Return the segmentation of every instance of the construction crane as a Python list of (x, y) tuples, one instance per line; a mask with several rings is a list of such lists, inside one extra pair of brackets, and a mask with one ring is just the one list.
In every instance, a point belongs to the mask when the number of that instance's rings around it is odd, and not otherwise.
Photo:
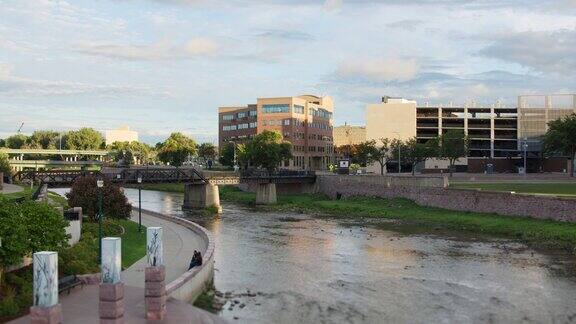
[(20, 134), (22, 129), (24, 125), (24, 122), (22, 122), (17, 132), (19, 134)]

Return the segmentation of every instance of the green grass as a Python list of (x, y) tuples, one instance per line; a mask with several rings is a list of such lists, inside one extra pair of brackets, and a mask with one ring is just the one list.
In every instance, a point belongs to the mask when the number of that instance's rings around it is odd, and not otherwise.
[(491, 191), (505, 191), (507, 192), (514, 191), (518, 193), (537, 194), (567, 196), (576, 196), (576, 182), (572, 183), (561, 182), (557, 183), (489, 183), (476, 183), (468, 182), (466, 183), (452, 183), (450, 187), (454, 188), (477, 189)]
[(13, 199), (26, 198), (31, 198), (37, 187), (30, 188), (30, 186), (21, 186), (25, 189), (23, 191), (11, 193), (9, 194), (0, 194), (0, 196), (4, 197), (11, 200)]
[[(454, 230), (488, 234), (514, 238), (529, 242), (535, 242), (552, 247), (560, 247), (575, 251), (576, 243), (576, 224), (549, 220), (541, 220), (518, 216), (505, 216), (494, 214), (456, 211), (421, 206), (410, 200), (401, 198), (393, 199), (385, 199), (360, 197), (343, 200), (331, 200), (321, 195), (278, 195), (278, 204), (266, 207), (272, 210), (300, 211), (336, 217), (357, 217), (380, 218), (400, 220), (407, 224), (420, 225), (428, 227), (439, 227)], [(243, 192), (238, 189), (224, 186), (221, 190), (221, 199), (247, 205), (254, 205), (255, 194)]]

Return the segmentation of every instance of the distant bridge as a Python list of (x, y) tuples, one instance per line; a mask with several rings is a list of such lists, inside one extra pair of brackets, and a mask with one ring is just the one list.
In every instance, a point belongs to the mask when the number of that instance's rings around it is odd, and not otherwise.
[(313, 172), (289, 171), (280, 172), (272, 174), (251, 172), (240, 175), (230, 173), (208, 172), (204, 173), (194, 168), (154, 167), (139, 167), (137, 168), (111, 168), (100, 171), (74, 170), (19, 171), (14, 176), (14, 180), (21, 182), (45, 183), (52, 187), (65, 186), (69, 186), (80, 177), (92, 175), (98, 177), (103, 177), (113, 182), (121, 184), (133, 184), (138, 183), (138, 178), (142, 177), (142, 183), (191, 183), (221, 185), (234, 185), (244, 182), (267, 183), (314, 183), (316, 178)]
[[(25, 168), (33, 168), (37, 170), (38, 168), (63, 166), (80, 167), (91, 165), (101, 165), (105, 156), (109, 154), (109, 151), (101, 150), (71, 150), (49, 149), (13, 149), (1, 148), (0, 152), (8, 154), (11, 167), (16, 171), (21, 171)], [(24, 160), (24, 157), (32, 155), (47, 157), (50, 156), (60, 156), (63, 160), (49, 160), (45, 159), (41, 160)], [(90, 157), (96, 159), (91, 161), (83, 161), (78, 159), (82, 157)]]

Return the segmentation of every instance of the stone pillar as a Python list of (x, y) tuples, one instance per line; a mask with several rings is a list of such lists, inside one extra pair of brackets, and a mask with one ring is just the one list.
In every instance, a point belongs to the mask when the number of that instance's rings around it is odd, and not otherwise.
[(62, 315), (61, 305), (58, 300), (58, 254), (55, 252), (44, 251), (33, 254), (33, 305), (30, 309), (30, 321), (35, 324), (38, 323), (49, 324), (62, 323), (63, 320)]
[(258, 183), (256, 191), (256, 205), (264, 205), (273, 204), (277, 203), (276, 184), (274, 183)]
[(147, 227), (147, 256), (148, 266), (145, 270), (145, 298), (146, 318), (149, 320), (163, 320), (166, 314), (166, 298), (167, 300), (165, 285), (165, 268), (163, 262), (163, 246), (162, 241), (163, 232), (161, 227)]
[(124, 323), (124, 285), (121, 281), (120, 273), (121, 271), (121, 239), (114, 237), (107, 237), (102, 239), (101, 282), (99, 292), (99, 311), (100, 323)]
[(210, 183), (189, 183), (185, 184), (184, 203), (182, 207), (184, 210), (203, 209), (209, 207), (217, 207), (219, 214), (222, 210), (219, 198), (219, 190), (218, 186)]

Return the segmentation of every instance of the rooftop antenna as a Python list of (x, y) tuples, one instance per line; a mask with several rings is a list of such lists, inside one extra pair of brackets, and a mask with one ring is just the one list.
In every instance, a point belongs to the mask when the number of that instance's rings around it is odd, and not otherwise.
[(22, 129), (24, 125), (24, 123), (23, 121), (17, 131), (18, 134), (20, 134)]

